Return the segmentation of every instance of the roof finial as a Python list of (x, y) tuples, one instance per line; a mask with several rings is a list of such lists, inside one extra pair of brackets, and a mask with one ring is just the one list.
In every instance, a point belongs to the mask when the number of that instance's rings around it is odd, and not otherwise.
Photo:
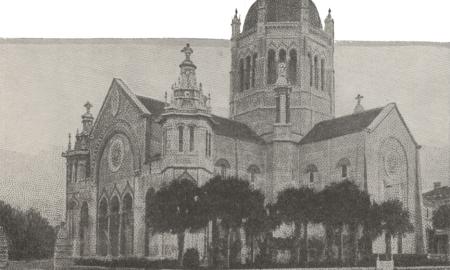
[(239, 15), (238, 14), (238, 9), (236, 7), (235, 12), (235, 16)]
[(329, 8), (328, 13), (330, 16), (331, 14), (331, 8)]
[(90, 113), (90, 111), (93, 106), (89, 101), (87, 101), (84, 106), (86, 109), (86, 113)]
[(357, 114), (355, 113), (360, 113), (364, 111), (364, 109), (362, 105), (361, 106), (361, 102), (364, 97), (360, 94), (359, 93), (355, 99), (357, 100), (357, 104), (354, 109), (354, 113)]
[(190, 61), (190, 57), (193, 52), (193, 49), (191, 48), (189, 43), (187, 43), (185, 47), (181, 50), (181, 52), (185, 53), (186, 57), (186, 60), (189, 61)]

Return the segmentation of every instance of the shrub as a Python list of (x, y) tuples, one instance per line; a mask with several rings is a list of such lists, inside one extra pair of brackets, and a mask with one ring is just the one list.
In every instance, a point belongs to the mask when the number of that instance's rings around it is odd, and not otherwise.
[(193, 248), (189, 248), (185, 253), (183, 259), (183, 267), (186, 269), (195, 269), (199, 268), (199, 254), (197, 250)]
[(129, 258), (113, 258), (113, 259), (85, 258), (75, 259), (75, 265), (84, 266), (96, 266), (114, 268), (118, 267), (129, 268), (167, 269), (177, 269), (177, 260), (164, 260), (152, 261), (145, 258), (139, 258), (131, 257)]

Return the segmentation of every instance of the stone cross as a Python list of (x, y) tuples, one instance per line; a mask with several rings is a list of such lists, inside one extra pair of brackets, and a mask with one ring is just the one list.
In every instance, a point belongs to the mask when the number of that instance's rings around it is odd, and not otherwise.
[(93, 106), (88, 100), (84, 106), (86, 109), (88, 114), (89, 112), (90, 114), (90, 110)]
[(363, 96), (359, 94), (358, 94), (356, 98), (354, 99), (356, 99), (358, 103), (356, 104), (360, 105), (361, 104), (361, 100), (365, 97)]
[(187, 45), (180, 51), (183, 52), (186, 56), (186, 60), (190, 61), (190, 57), (193, 52), (193, 49), (191, 48), (189, 43), (185, 44)]

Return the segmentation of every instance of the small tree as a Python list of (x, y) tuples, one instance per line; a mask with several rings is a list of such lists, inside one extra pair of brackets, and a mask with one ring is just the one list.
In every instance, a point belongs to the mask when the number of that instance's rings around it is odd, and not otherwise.
[(433, 227), (436, 229), (445, 229), (450, 228), (450, 205), (441, 205), (437, 210), (433, 211), (433, 215), (432, 219)]
[(207, 222), (206, 218), (202, 218), (202, 211), (198, 211), (200, 207), (198, 199), (200, 195), (200, 190), (195, 183), (186, 179), (172, 181), (169, 185), (164, 185), (151, 199), (147, 214), (148, 226), (152, 227), (155, 232), (165, 232), (172, 233), (177, 235), (178, 249), (178, 261), (181, 266), (182, 262), (184, 246), (185, 230), (196, 230), (206, 226)]
[(250, 245), (250, 259), (251, 263), (254, 263), (255, 239), (263, 233), (272, 229), (273, 227), (270, 220), (269, 211), (264, 206), (264, 197), (261, 192), (257, 191), (252, 191), (251, 194), (250, 203), (251, 203), (250, 207), (252, 210), (248, 218), (244, 224), (244, 228), (246, 233), (249, 237)]
[(382, 228), (385, 234), (386, 259), (391, 261), (392, 255), (392, 248), (391, 244), (392, 236), (397, 236), (402, 237), (405, 233), (410, 232), (414, 229), (409, 217), (409, 212), (403, 208), (403, 206), (401, 202), (397, 200), (390, 200), (383, 202), (380, 206), (382, 224)]
[[(303, 187), (301, 188), (290, 188), (283, 191), (278, 195), (277, 199), (276, 208), (279, 214), (281, 221), (287, 224), (293, 224), (295, 227), (295, 231), (297, 242), (297, 262), (299, 265), (301, 261), (300, 250), (300, 242), (302, 242), (303, 249), (304, 251), (303, 262), (308, 262), (308, 223), (315, 221), (317, 212), (315, 192), (309, 188)], [(303, 241), (301, 241), (301, 228), (303, 228)]]

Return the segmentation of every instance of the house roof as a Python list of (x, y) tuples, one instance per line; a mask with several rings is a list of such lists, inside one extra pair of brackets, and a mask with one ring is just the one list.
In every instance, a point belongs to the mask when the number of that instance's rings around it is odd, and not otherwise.
[[(213, 124), (213, 129), (216, 134), (229, 137), (258, 142), (262, 142), (262, 140), (251, 128), (244, 124), (240, 122), (234, 120), (221, 117), (220, 116), (212, 115), (211, 117)], [(161, 101), (152, 98), (141, 96), (136, 96), (137, 98), (142, 104), (152, 115), (157, 116), (161, 115), (164, 111), (165, 103)]]
[(436, 188), (423, 194), (423, 199), (431, 203), (436, 200), (446, 200), (450, 199), (450, 187), (448, 186), (442, 186), (444, 187)]
[(358, 113), (345, 116), (333, 119), (320, 122), (314, 126), (300, 142), (301, 145), (322, 141), (346, 135), (360, 132), (367, 128), (383, 110), (385, 108), (377, 108), (369, 110)]
[(240, 122), (234, 120), (221, 117), (212, 114), (212, 119), (214, 123), (213, 129), (216, 134), (234, 138), (259, 142), (263, 142), (262, 138), (257, 135), (251, 128), (244, 124)]
[(140, 96), (136, 95), (137, 98), (151, 114), (157, 116), (161, 115), (164, 111), (165, 103), (161, 101), (148, 97)]

